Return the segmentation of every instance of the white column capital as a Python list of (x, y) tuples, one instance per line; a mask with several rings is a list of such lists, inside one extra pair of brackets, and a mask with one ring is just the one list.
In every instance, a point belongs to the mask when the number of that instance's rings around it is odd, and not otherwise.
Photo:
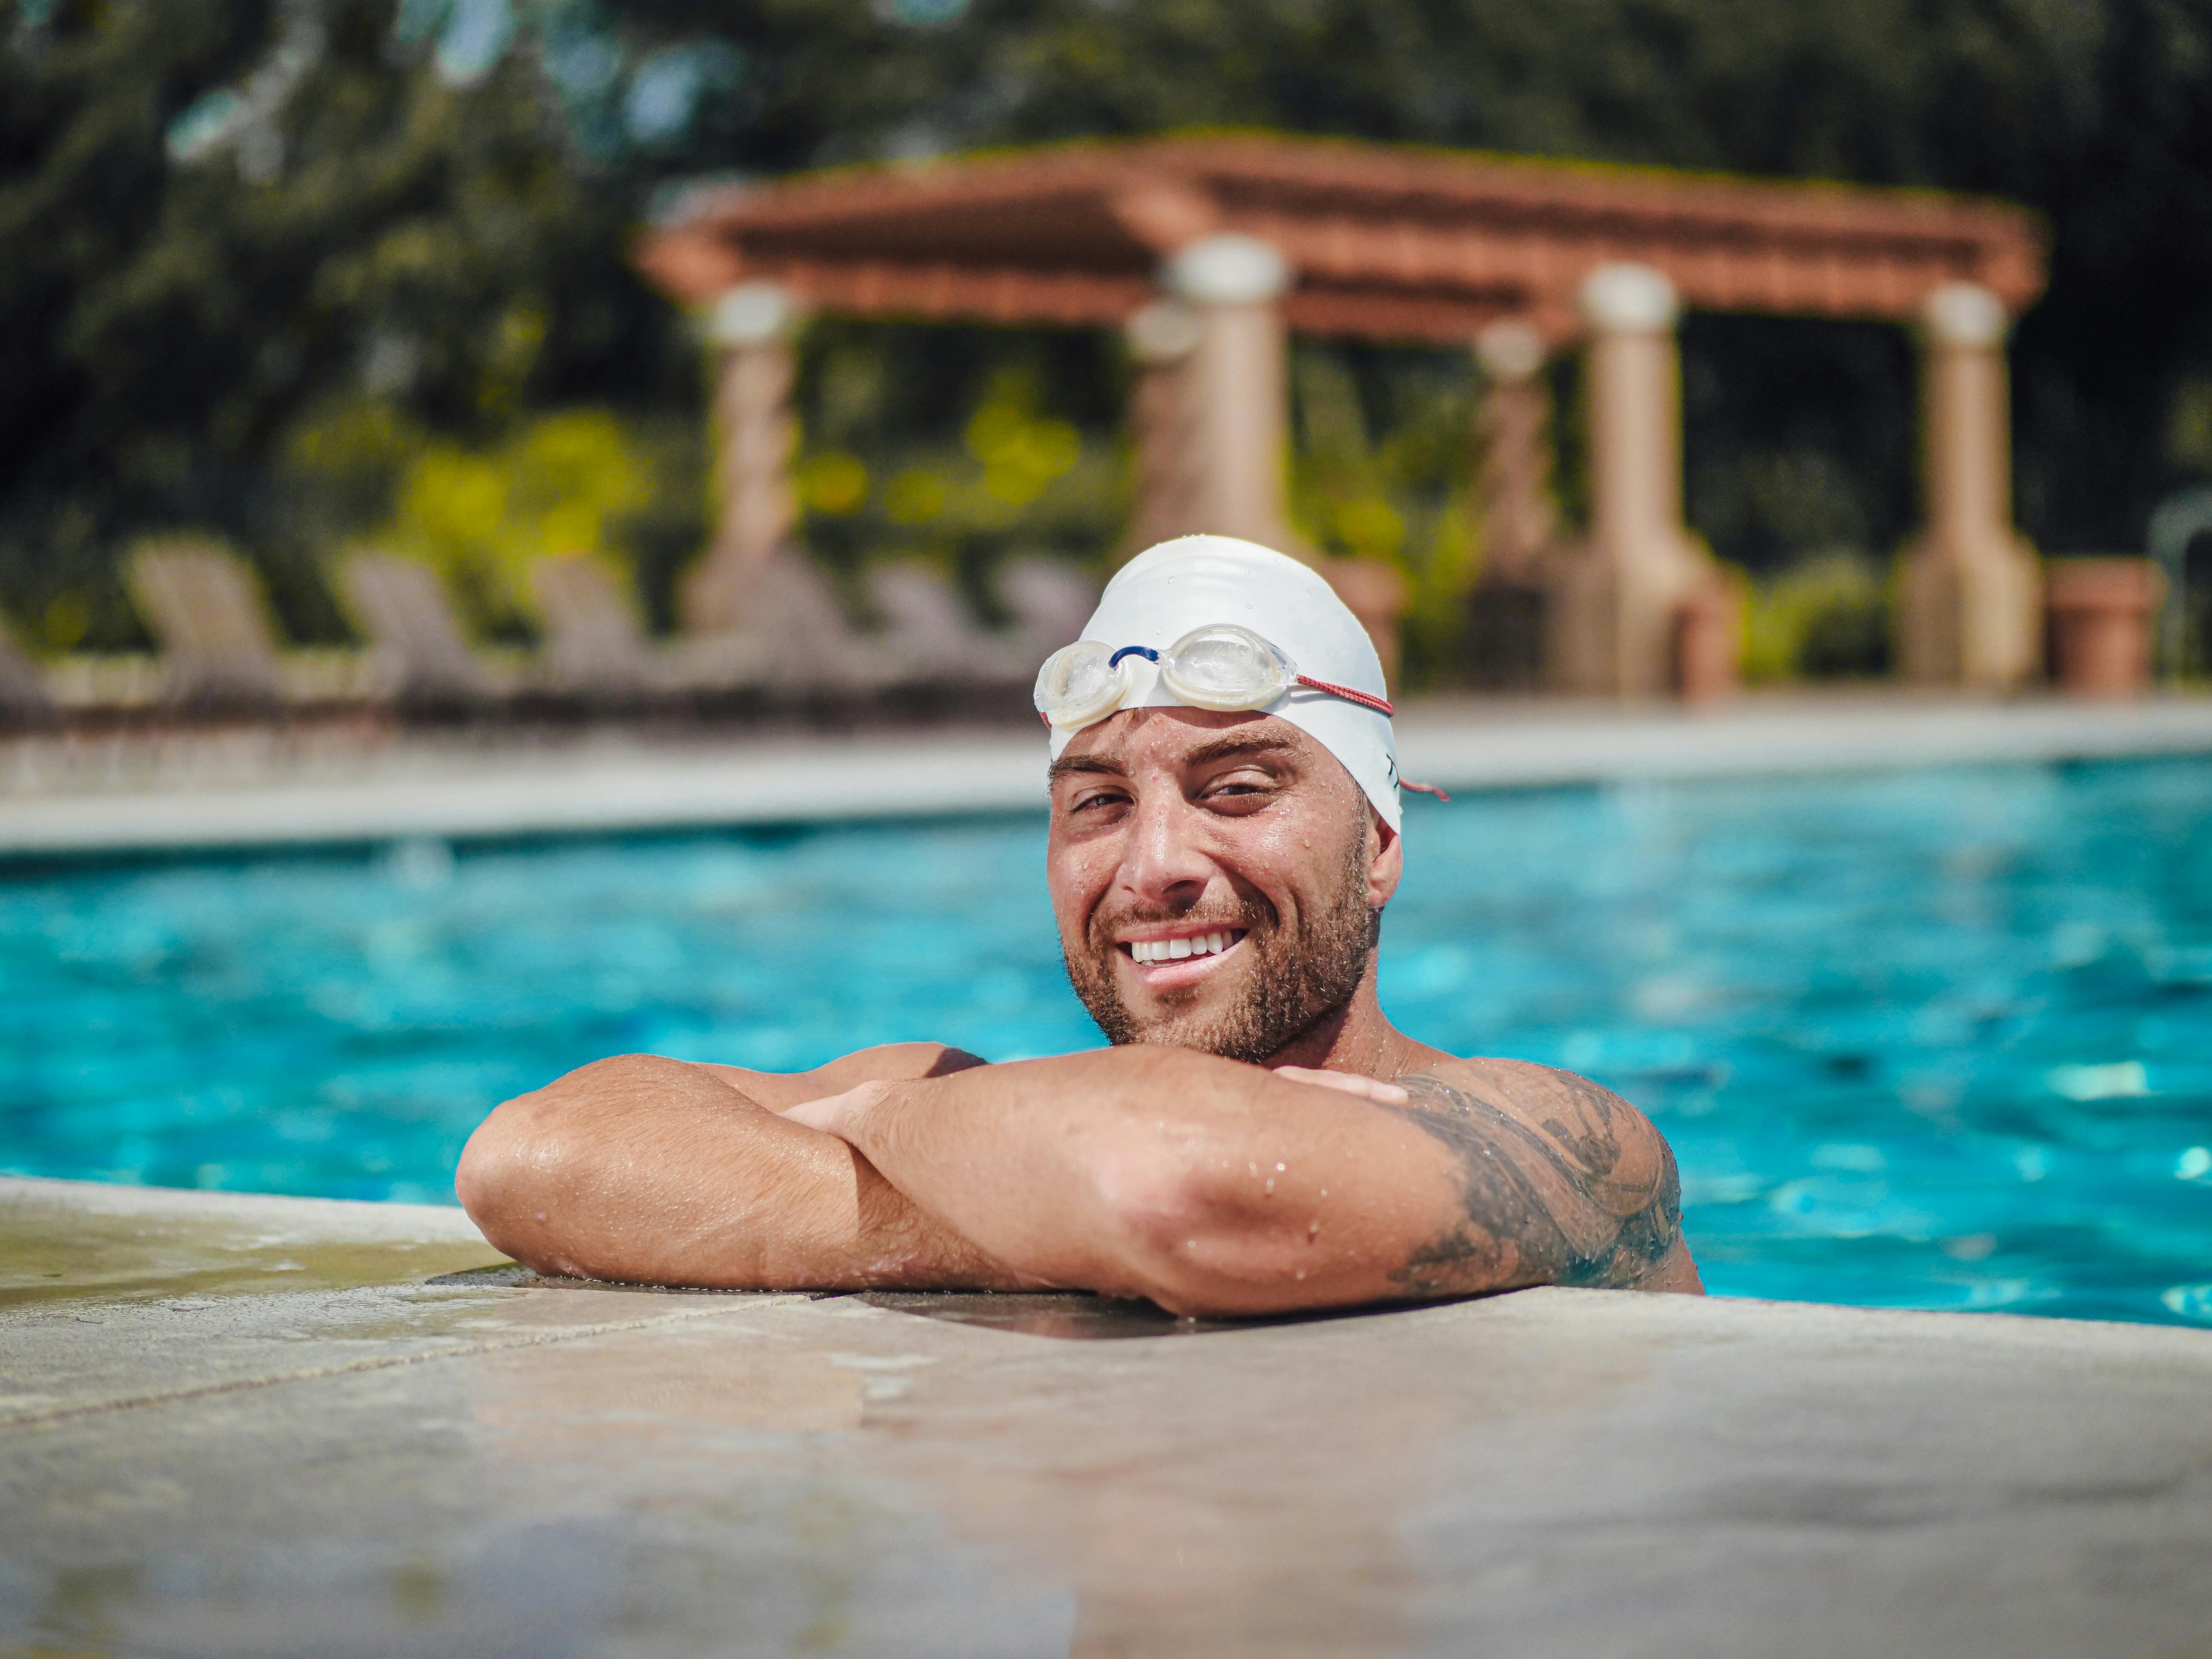
[(1959, 282), (1941, 286), (1930, 294), (1923, 307), (1923, 319), (1930, 340), (1936, 344), (1966, 348), (1985, 349), (2002, 344), (2009, 323), (2002, 301), (1990, 289), (1976, 283)]
[(763, 280), (746, 283), (725, 290), (715, 301), (708, 319), (707, 336), (716, 345), (728, 349), (764, 344), (784, 334), (797, 319), (797, 308), (788, 291), (775, 283)]
[(1166, 287), (1176, 296), (1196, 304), (1261, 303), (1279, 297), (1289, 286), (1291, 272), (1283, 255), (1273, 245), (1257, 237), (1229, 233), (1203, 237), (1183, 246), (1166, 261), (1164, 274)]
[(1577, 296), (1586, 321), (1601, 331), (1625, 333), (1662, 333), (1672, 331), (1679, 313), (1679, 301), (1674, 285), (1663, 273), (1648, 265), (1622, 262), (1599, 266), (1584, 278)]
[(1474, 347), (1483, 369), (1496, 380), (1518, 382), (1532, 377), (1541, 368), (1547, 353), (1542, 335), (1533, 324), (1522, 319), (1509, 318), (1489, 324), (1477, 334)]

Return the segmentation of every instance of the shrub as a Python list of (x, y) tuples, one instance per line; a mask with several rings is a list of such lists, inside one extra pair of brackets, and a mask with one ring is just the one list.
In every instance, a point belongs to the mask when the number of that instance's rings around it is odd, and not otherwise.
[(620, 521), (645, 509), (655, 495), (654, 467), (634, 437), (614, 415), (599, 410), (574, 410), (540, 417), (496, 449), (477, 452), (451, 442), (431, 442), (407, 465), (381, 544), (392, 551), (419, 559), (438, 571), (470, 622), (486, 635), (511, 636), (528, 632), (535, 614), (527, 574), (535, 559), (578, 553), (602, 558), (629, 578), (632, 562), (616, 532)]
[(1821, 680), (1879, 677), (1888, 670), (1891, 655), (1889, 601), (1886, 583), (1872, 562), (1847, 550), (1820, 553), (1753, 589), (1747, 610), (1743, 668), (1747, 680), (1771, 682), (1796, 678)]

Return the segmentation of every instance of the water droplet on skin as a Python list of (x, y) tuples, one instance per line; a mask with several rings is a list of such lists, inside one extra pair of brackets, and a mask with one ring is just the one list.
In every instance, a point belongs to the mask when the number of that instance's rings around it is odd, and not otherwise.
[(1275, 1188), (1274, 1177), (1269, 1176), (1263, 1184), (1263, 1194), (1267, 1195), (1272, 1195)]
[(1278, 1173), (1285, 1172), (1287, 1167), (1285, 1163), (1279, 1162), (1274, 1166)]

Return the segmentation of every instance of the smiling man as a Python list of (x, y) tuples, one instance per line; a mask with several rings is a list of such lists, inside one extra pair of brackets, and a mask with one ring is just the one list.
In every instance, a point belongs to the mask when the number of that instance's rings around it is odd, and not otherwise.
[(1316, 572), (1250, 543), (1195, 536), (1152, 548), (1115, 577), (1084, 635), (1040, 671), (1036, 702), (1051, 730), (1049, 887), (1070, 979), (1112, 1048), (995, 1066), (936, 1043), (865, 1049), (805, 1074), (772, 1074), (638, 1055), (599, 1061), (498, 1108), (471, 1139), (456, 1179), (461, 1201), (492, 1243), (539, 1270), (619, 1280), (753, 1288), (1078, 1288), (1151, 1299), (1177, 1313), (1223, 1316), (1453, 1296), (1547, 1283), (1698, 1292), (1702, 1287), (1680, 1232), (1677, 1171), (1663, 1139), (1633, 1107), (1583, 1079), (1522, 1061), (1455, 1058), (1395, 1030), (1376, 995), (1376, 943), (1404, 864), (1394, 743), (1381, 666), (1362, 629)]

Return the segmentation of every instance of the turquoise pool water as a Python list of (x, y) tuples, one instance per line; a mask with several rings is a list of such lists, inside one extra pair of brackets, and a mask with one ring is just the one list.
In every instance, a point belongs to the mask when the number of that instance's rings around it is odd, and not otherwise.
[[(1680, 1155), (1692, 1243), (1715, 1291), (1854, 1303), (2212, 1323), (2212, 760), (1489, 793), (1408, 805), (1409, 879), (1384, 928), (1383, 997), (1402, 1026), (1440, 1047), (1544, 1060), (1601, 1079), (1654, 1114)], [(442, 1200), (463, 1139), (491, 1104), (597, 1055), (631, 1049), (794, 1068), (872, 1042), (939, 1036), (998, 1059), (1068, 1050), (1098, 1041), (1061, 977), (1041, 878), (1042, 821), (1002, 818), (451, 850), (420, 842), (376, 852), (0, 872), (0, 1169), (16, 1173), (339, 1196)]]

